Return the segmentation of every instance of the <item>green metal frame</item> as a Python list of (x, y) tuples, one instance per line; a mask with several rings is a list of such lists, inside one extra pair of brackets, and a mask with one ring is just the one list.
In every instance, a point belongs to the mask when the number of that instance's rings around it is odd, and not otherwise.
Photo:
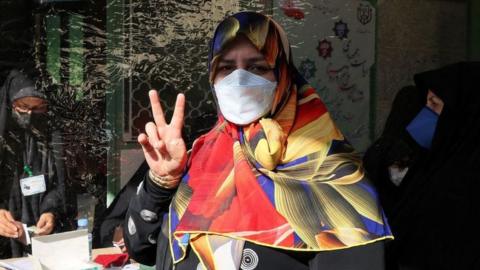
[(107, 30), (106, 34), (107, 38), (107, 74), (109, 82), (106, 94), (106, 114), (107, 128), (110, 132), (107, 155), (107, 208), (113, 200), (120, 189), (120, 152), (123, 142), (122, 138), (123, 124), (123, 81), (118, 78), (114, 72), (117, 64), (122, 63), (122, 58), (119, 59), (119, 53), (123, 53), (124, 47), (123, 32), (124, 8), (124, 0), (107, 0)]
[(468, 59), (472, 61), (480, 61), (480, 1), (476, 0), (470, 0), (467, 7), (468, 17), (468, 24), (467, 28), (468, 34), (467, 50), (468, 54)]
[(84, 54), (84, 36), (82, 28), (84, 16), (76, 14), (72, 14), (69, 18), (68, 34), (69, 44), (69, 85), (76, 88), (76, 100), (78, 101), (84, 98), (83, 97), (84, 93), (80, 86), (82, 86), (84, 81), (84, 71), (85, 67)]
[(372, 143), (376, 139), (375, 135), (376, 127), (376, 111), (377, 101), (376, 97), (377, 93), (377, 71), (378, 49), (378, 15), (377, 0), (368, 0), (375, 9), (375, 53), (374, 64), (370, 70), (370, 97), (369, 120), (369, 136)]
[(52, 78), (55, 83), (60, 83), (60, 67), (61, 63), (60, 58), (60, 44), (61, 40), (60, 35), (60, 15), (46, 15), (45, 20), (47, 41), (46, 48), (46, 67), (48, 72)]

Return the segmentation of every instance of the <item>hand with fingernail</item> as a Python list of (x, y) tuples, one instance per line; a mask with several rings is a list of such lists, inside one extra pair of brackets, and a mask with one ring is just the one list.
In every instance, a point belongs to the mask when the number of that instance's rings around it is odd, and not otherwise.
[(171, 121), (167, 125), (158, 94), (156, 90), (150, 90), (149, 95), (154, 121), (146, 124), (145, 129), (145, 133), (139, 134), (138, 141), (142, 146), (145, 158), (149, 166), (150, 170), (155, 176), (162, 177), (162, 179), (170, 179), (177, 182), (175, 186), (183, 172), (187, 159), (187, 155), (186, 146), (181, 134), (184, 121), (185, 95), (181, 94), (177, 96), (175, 107)]
[(34, 233), (37, 235), (46, 235), (50, 234), (53, 230), (55, 225), (55, 215), (49, 212), (46, 212), (41, 215), (36, 225), (37, 229), (38, 230)]
[(19, 238), (23, 233), (23, 228), (21, 223), (15, 220), (9, 211), (2, 209), (0, 209), (0, 236), (6, 237), (9, 238)]

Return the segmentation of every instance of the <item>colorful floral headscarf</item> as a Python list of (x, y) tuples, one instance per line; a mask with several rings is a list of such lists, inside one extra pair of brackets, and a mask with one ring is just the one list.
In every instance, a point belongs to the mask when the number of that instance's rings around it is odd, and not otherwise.
[(288, 41), (282, 28), (269, 17), (254, 12), (241, 12), (227, 18), (220, 23), (213, 38), (209, 66), (211, 83), (215, 75), (215, 68), (224, 48), (240, 34), (246, 36), (274, 68), (278, 84), (271, 118), (263, 118), (247, 126), (241, 127), (228, 122), (219, 115), (219, 121), (213, 129), (195, 141), (189, 160), (187, 171), (171, 204), (167, 222), (172, 256), (176, 264), (184, 258), (187, 246), (191, 246), (207, 269), (218, 269), (213, 254), (218, 241), (215, 236), (246, 241), (274, 248), (302, 251), (321, 251), (347, 248), (362, 245), (393, 237), (380, 206), (376, 192), (364, 174), (361, 159), (337, 128), (315, 90), (300, 77), (292, 63)]

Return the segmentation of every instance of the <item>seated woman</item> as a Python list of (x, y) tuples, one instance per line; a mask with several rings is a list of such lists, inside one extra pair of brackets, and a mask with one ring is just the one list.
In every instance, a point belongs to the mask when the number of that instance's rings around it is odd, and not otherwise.
[(9, 251), (3, 256), (8, 257), (16, 257), (23, 256), (27, 246), (23, 224), (27, 226), (36, 226), (36, 235), (44, 235), (61, 230), (65, 225), (65, 212), (64, 164), (62, 154), (62, 146), (59, 133), (50, 131), (47, 112), (48, 104), (44, 94), (36, 88), (34, 82), (21, 72), (15, 70), (10, 73), (0, 91), (0, 150), (1, 154), (0, 163), (0, 183), (1, 187), (0, 208), (0, 237), (11, 239)]
[(313, 88), (299, 75), (293, 64), (288, 41), (282, 28), (269, 17), (254, 12), (241, 12), (223, 20), (215, 31), (209, 57), (210, 82), (219, 108), (218, 121), (211, 131), (197, 139), (188, 157), (184, 141), (181, 136), (185, 98), (181, 93), (178, 97), (171, 122), (166, 124), (156, 90), (149, 93), (154, 120), (145, 126), (146, 134), (141, 134), (138, 139), (143, 148), (149, 171), (132, 200), (127, 213), (124, 233), (128, 251), (134, 259), (146, 264), (156, 264), (157, 269), (338, 269), (383, 269), (383, 241), (392, 237), (373, 188), (364, 176), (361, 160), (334, 124), (328, 112)]

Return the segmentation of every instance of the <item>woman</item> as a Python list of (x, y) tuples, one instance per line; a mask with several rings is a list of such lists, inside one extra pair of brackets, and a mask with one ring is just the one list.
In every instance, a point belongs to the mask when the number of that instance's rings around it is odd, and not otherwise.
[[(419, 112), (408, 125), (407, 130), (418, 145), (429, 150), (414, 165), (410, 167), (401, 184), (398, 199), (389, 215), (396, 240), (392, 242), (393, 250), (389, 254), (397, 257), (399, 269), (480, 269), (480, 260), (476, 246), (480, 239), (475, 231), (477, 226), (472, 219), (479, 215), (480, 203), (476, 193), (479, 189), (478, 164), (480, 157), (480, 148), (477, 141), (480, 136), (480, 95), (475, 81), (480, 73), (480, 62), (462, 62), (415, 75), (416, 88), (427, 97), (427, 107), (434, 103), (432, 110), (438, 115), (428, 119), (423, 116), (425, 109)], [(431, 94), (425, 95), (429, 91), (434, 93), (433, 100)]]
[(364, 176), (361, 161), (336, 127), (316, 93), (299, 75), (292, 63), (289, 44), (283, 31), (271, 18), (252, 12), (242, 12), (227, 18), (219, 24), (214, 35), (209, 58), (210, 81), (219, 107), (218, 121), (214, 128), (195, 142), (187, 160), (186, 146), (181, 136), (185, 99), (183, 95), (178, 96), (172, 122), (166, 124), (156, 91), (149, 92), (155, 122), (150, 122), (138, 139), (143, 148), (150, 170), (131, 202), (127, 215), (124, 235), (130, 255), (140, 262), (157, 265), (157, 269), (220, 269), (383, 269), (383, 241), (392, 237), (374, 191)]
[(429, 149), (419, 144), (409, 132), (407, 128), (412, 121), (425, 106), (431, 111), (435, 111), (437, 115), (441, 114), (443, 102), (433, 91), (426, 89), (422, 90), (414, 86), (408, 86), (401, 89), (395, 97), (392, 107), (381, 136), (369, 147), (364, 156), (364, 165), (367, 175), (372, 181), (378, 191), (382, 206), (388, 217), (391, 212), (395, 204), (399, 199), (399, 194), (402, 189), (402, 183), (407, 173), (427, 155)]
[[(434, 120), (441, 114), (443, 107), (443, 101), (432, 90), (419, 88), (415, 86), (408, 86), (401, 89), (397, 94), (394, 100), (391, 111), (388, 117), (382, 134), (366, 152), (363, 159), (365, 170), (378, 192), (380, 200), (386, 214), (389, 218), (395, 215), (396, 204), (401, 200), (402, 196), (409, 196), (404, 194), (405, 188), (408, 184), (411, 175), (422, 166), (424, 160), (428, 155), (432, 136), (435, 130)], [(396, 252), (390, 252), (393, 242), (386, 246), (387, 269), (397, 269)], [(433, 116), (433, 121), (429, 121), (428, 116)]]
[(0, 91), (1, 104), (0, 111), (0, 149), (1, 154), (0, 165), (0, 182), (2, 187), (0, 201), (0, 235), (3, 239), (10, 238), (10, 250), (2, 256), (9, 257), (16, 257), (23, 256), (27, 246), (23, 224), (29, 227), (36, 224), (36, 235), (45, 235), (60, 230), (65, 215), (64, 176), (61, 143), (58, 132), (50, 134), (48, 127), (47, 102), (44, 94), (36, 89), (35, 84), (23, 73), (15, 70), (10, 73)]

